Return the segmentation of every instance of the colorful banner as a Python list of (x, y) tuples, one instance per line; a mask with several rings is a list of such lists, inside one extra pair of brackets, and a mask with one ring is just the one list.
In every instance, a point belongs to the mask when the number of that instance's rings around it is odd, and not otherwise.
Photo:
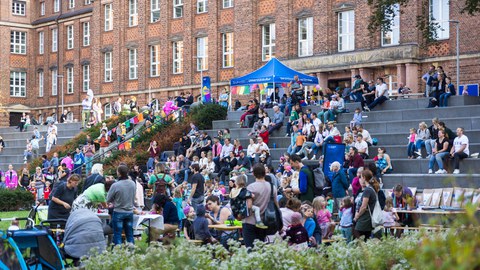
[(128, 120), (124, 123), (126, 127), (126, 128), (130, 128), (130, 120)]
[(121, 144), (119, 144), (118, 147), (119, 150), (125, 150), (125, 144), (123, 143)]
[(138, 117), (138, 121), (143, 121), (144, 119), (143, 113), (139, 113), (141, 114), (138, 114), (137, 119)]
[(202, 87), (201, 91), (202, 103), (210, 103), (211, 101), (211, 84), (210, 77), (208, 76), (206, 76), (202, 78)]

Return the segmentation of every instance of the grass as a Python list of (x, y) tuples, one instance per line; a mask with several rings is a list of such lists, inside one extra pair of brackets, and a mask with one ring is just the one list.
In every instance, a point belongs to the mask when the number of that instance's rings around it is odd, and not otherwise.
[[(11, 218), (16, 217), (20, 218), (21, 217), (27, 217), (29, 213), (28, 209), (23, 211), (19, 211), (5, 212), (0, 212), (0, 219), (7, 218)], [(10, 221), (4, 221), (0, 222), (0, 230), (7, 230), (11, 223)], [(25, 222), (22, 221), (20, 224), (21, 229), (22, 228), (25, 226)]]

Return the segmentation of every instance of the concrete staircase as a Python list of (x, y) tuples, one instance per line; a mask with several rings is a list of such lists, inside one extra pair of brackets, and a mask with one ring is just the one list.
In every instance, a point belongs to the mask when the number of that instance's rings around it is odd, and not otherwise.
[[(8, 127), (0, 128), (0, 134), (3, 138), (6, 146), (0, 155), (0, 169), (4, 171), (8, 169), (8, 165), (12, 164), (16, 170), (19, 170), (25, 166), (24, 164), (23, 157), (27, 139), (31, 138), (33, 134), (33, 126), (29, 126), (27, 132), (21, 132), (13, 127)], [(57, 124), (58, 130), (58, 134), (57, 145), (61, 145), (71, 139), (78, 134), (81, 126), (81, 123), (70, 123), (66, 124)], [(38, 128), (41, 133), (44, 137), (46, 136), (47, 126), (43, 125), (39, 125)], [(45, 145), (44, 141), (40, 141), (40, 145), (39, 156), (45, 153)]]
[[(384, 188), (390, 188), (397, 184), (401, 184), (421, 189), (428, 188), (437, 188), (455, 186), (480, 188), (480, 159), (468, 158), (460, 163), (461, 175), (428, 175), (428, 159), (407, 160), (407, 138), (410, 127), (418, 128), (418, 124), (424, 120), (430, 126), (432, 118), (437, 117), (455, 132), (456, 127), (463, 127), (470, 142), (470, 153), (480, 152), (480, 97), (462, 96), (454, 96), (449, 98), (449, 107), (443, 108), (426, 108), (429, 100), (425, 98), (415, 99), (403, 99), (387, 101), (370, 112), (364, 112), (363, 127), (370, 132), (371, 136), (378, 139), (378, 145), (368, 148), (371, 158), (377, 153), (378, 147), (386, 147), (387, 153), (391, 156), (394, 173), (383, 176)], [(251, 130), (247, 128), (239, 128), (238, 124), (240, 116), (243, 112), (229, 112), (227, 121), (213, 121), (213, 130), (207, 131), (210, 136), (216, 136), (218, 129), (230, 128), (232, 139), (239, 138), (245, 148), (248, 144), (248, 134)], [(285, 152), (290, 142), (290, 138), (285, 137), (286, 131), (286, 124), (281, 129), (271, 134), (269, 144), (274, 167), (278, 166), (280, 156)], [(360, 107), (360, 103), (348, 103), (346, 108), (350, 111), (339, 116), (337, 126), (342, 133), (353, 117), (354, 108)], [(313, 166), (318, 165), (318, 161), (306, 161), (305, 163)], [(314, 112), (320, 111), (320, 107), (308, 106)], [(268, 115), (273, 115), (273, 109), (267, 109)]]

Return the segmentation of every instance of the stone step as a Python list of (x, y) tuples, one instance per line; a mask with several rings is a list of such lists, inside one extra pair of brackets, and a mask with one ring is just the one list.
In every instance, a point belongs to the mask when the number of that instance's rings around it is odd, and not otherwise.
[(419, 189), (445, 188), (452, 187), (475, 188), (480, 188), (480, 174), (460, 174), (456, 175), (450, 174), (441, 175), (433, 174), (387, 174), (382, 176), (383, 184), (383, 189), (391, 189), (399, 184), (409, 187), (415, 187)]
[(25, 166), (26, 168), (26, 164), (23, 163), (23, 159), (21, 162), (5, 163), (0, 163), (0, 170), (4, 171), (3, 172), (8, 170), (8, 166), (11, 164), (13, 165), (14, 169), (15, 171), (16, 169), (17, 173), (21, 172), (21, 171)]
[[(1, 134), (5, 141), (9, 140), (20, 139), (30, 139), (33, 135), (33, 131), (24, 132), (20, 132), (16, 131), (18, 132), (7, 133)], [(72, 138), (78, 134), (80, 130), (76, 129), (71, 129), (63, 130), (59, 129), (57, 135), (59, 137), (68, 137)], [(46, 132), (41, 132), (42, 136), (46, 137)]]
[[(81, 127), (81, 123), (77, 122), (75, 123), (60, 123), (56, 124), (59, 130), (62, 129), (78, 129)], [(47, 131), (48, 126), (46, 125), (32, 125), (27, 127), (27, 131), (33, 131), (34, 127), (36, 127), (42, 132), (43, 130), (43, 132)], [(0, 127), (0, 134), (18, 131), (15, 127), (9, 126), (11, 127)]]
[[(391, 158), (395, 159), (399, 158), (400, 159), (409, 157), (407, 155), (407, 145), (388, 145), (390, 146), (385, 146), (385, 148), (387, 152), (390, 156)], [(470, 154), (476, 153), (480, 153), (480, 143), (470, 143), (469, 148)], [(372, 146), (370, 147), (369, 148), (369, 154), (372, 159), (378, 152), (378, 148), (382, 146)], [(422, 156), (425, 157), (427, 156), (425, 149), (425, 148), (422, 147)]]
[[(10, 148), (25, 148), (27, 139), (26, 138), (24, 139), (15, 139), (5, 140), (6, 148), (3, 150), (6, 150)], [(62, 144), (73, 138), (70, 136), (66, 137), (57, 137), (57, 142), (58, 144)], [(42, 146), (43, 145), (44, 146), (45, 144), (43, 140), (40, 140), (40, 141), (39, 145)]]

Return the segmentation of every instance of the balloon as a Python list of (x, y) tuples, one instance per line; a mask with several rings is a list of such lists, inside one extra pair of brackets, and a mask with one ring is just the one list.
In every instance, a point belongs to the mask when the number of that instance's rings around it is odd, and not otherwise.
[(317, 84), (315, 87), (318, 91), (319, 90), (321, 89), (320, 85)]
[(283, 83), (280, 85), (284, 88), (288, 87), (287, 86), (287, 83)]

